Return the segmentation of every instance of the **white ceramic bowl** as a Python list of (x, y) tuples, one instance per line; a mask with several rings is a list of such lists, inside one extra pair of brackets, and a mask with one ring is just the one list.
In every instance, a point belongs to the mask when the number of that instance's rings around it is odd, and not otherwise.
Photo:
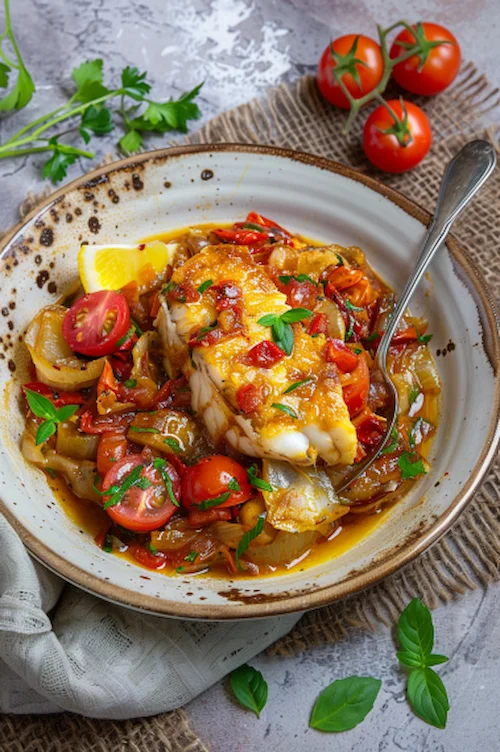
[(42, 562), (68, 580), (96, 594), (119, 603), (163, 615), (208, 619), (233, 619), (262, 616), (312, 608), (352, 593), (400, 568), (438, 539), (464, 509), (494, 456), (499, 440), (498, 328), (485, 285), (462, 250), (451, 239), (432, 267), (431, 277), (412, 303), (414, 313), (427, 315), (433, 333), (432, 350), (448, 353), (437, 358), (444, 386), (443, 413), (432, 456), (433, 469), (388, 516), (379, 528), (355, 547), (331, 561), (303, 571), (291, 571), (287, 576), (229, 581), (207, 577), (170, 577), (143, 569), (98, 550), (91, 538), (68, 519), (48, 488), (42, 473), (24, 461), (18, 448), (24, 422), (19, 399), (19, 385), (27, 380), (26, 358), (20, 336), (37, 309), (55, 300), (77, 276), (77, 252), (81, 241), (100, 243), (133, 242), (158, 232), (207, 221), (234, 221), (252, 210), (271, 216), (284, 226), (319, 240), (363, 247), (375, 268), (396, 290), (401, 289), (413, 263), (428, 215), (403, 196), (341, 165), (308, 155), (265, 147), (220, 145), (182, 147), (146, 154), (102, 168), (58, 191), (2, 242), (2, 283), (0, 385), (2, 391), (0, 472), (2, 509), (32, 553)]

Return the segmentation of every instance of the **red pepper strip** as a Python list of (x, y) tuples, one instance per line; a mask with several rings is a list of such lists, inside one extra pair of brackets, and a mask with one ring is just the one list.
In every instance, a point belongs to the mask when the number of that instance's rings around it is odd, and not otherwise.
[(328, 318), (325, 314), (321, 313), (317, 314), (312, 318), (308, 328), (308, 333), (312, 336), (319, 334), (326, 334), (328, 330)]
[(164, 566), (168, 563), (168, 558), (161, 552), (154, 554), (149, 551), (142, 545), (137, 543), (134, 543), (129, 546), (128, 550), (134, 559), (141, 565), (150, 569), (158, 569)]
[(178, 378), (166, 381), (156, 395), (155, 400), (155, 407), (162, 408), (170, 407), (175, 409), (191, 407), (191, 393), (186, 377), (182, 376)]
[(339, 291), (352, 287), (363, 279), (363, 273), (359, 270), (350, 269), (344, 266), (336, 267), (336, 268), (328, 274), (328, 282), (332, 285)]
[(114, 373), (119, 380), (123, 382), (124, 381), (129, 380), (133, 365), (133, 362), (129, 359), (121, 353), (116, 353), (111, 359), (111, 365)]
[(238, 406), (240, 411), (246, 414), (254, 413), (259, 408), (263, 401), (263, 397), (260, 389), (253, 384), (248, 384), (239, 388), (236, 395)]
[(418, 340), (418, 334), (416, 329), (413, 325), (404, 330), (398, 332), (392, 337), (391, 345), (397, 345), (406, 343)]
[(287, 230), (274, 221), (254, 212), (250, 212), (246, 219), (246, 223), (258, 224), (266, 228), (273, 229), (277, 229), (285, 235), (289, 237), (292, 235)]
[(345, 373), (353, 371), (357, 366), (359, 361), (359, 357), (345, 345), (345, 343), (338, 339), (329, 338), (326, 345), (325, 352), (325, 358), (326, 362), (334, 362), (341, 371)]
[(102, 434), (112, 430), (116, 430), (122, 428), (128, 428), (134, 417), (134, 413), (116, 414), (106, 415), (94, 417), (89, 409), (80, 417), (80, 429), (85, 433), (96, 435)]
[(259, 343), (252, 347), (245, 357), (245, 362), (250, 365), (268, 369), (272, 367), (286, 356), (285, 352), (273, 342), (267, 340)]
[(260, 232), (252, 230), (236, 230), (216, 229), (212, 231), (222, 240), (226, 242), (238, 245), (244, 245), (253, 246), (262, 243), (266, 243), (269, 241), (269, 237), (267, 233)]
[(220, 520), (227, 521), (231, 520), (231, 509), (220, 509), (214, 508), (203, 511), (195, 510), (191, 509), (188, 516), (189, 523), (192, 527), (197, 528), (206, 526)]
[(57, 409), (63, 406), (73, 404), (83, 404), (85, 400), (84, 399), (80, 392), (70, 392), (60, 391), (53, 389), (40, 381), (28, 383), (22, 386), (23, 395), (26, 399), (26, 389), (30, 390), (48, 398), (54, 405)]
[(386, 424), (386, 420), (372, 411), (370, 408), (367, 407), (354, 418), (352, 422), (356, 429), (358, 440), (365, 447), (375, 448), (380, 442), (384, 433)]
[(351, 373), (352, 382), (343, 387), (343, 397), (351, 417), (359, 413), (365, 407), (369, 389), (369, 370), (365, 355), (360, 355), (357, 366)]

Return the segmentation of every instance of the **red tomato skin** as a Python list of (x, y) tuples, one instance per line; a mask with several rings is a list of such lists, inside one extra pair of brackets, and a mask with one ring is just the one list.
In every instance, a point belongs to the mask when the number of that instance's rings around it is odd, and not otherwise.
[(267, 369), (271, 368), (278, 362), (284, 358), (286, 354), (280, 347), (270, 340), (264, 340), (250, 349), (245, 358), (245, 362), (254, 366)]
[(51, 400), (57, 409), (66, 405), (83, 404), (85, 400), (84, 399), (80, 392), (67, 392), (54, 389), (41, 382), (31, 382), (22, 386), (23, 396), (25, 396), (25, 390), (31, 390)]
[(164, 567), (168, 563), (168, 558), (161, 552), (154, 554), (146, 549), (145, 547), (137, 543), (133, 543), (128, 547), (128, 551), (137, 562), (148, 569), (159, 569)]
[[(364, 127), (363, 140), (364, 151), (367, 157), (377, 168), (390, 173), (401, 173), (409, 170), (416, 166), (425, 156), (429, 151), (432, 141), (432, 135), (429, 122), (424, 112), (417, 106), (409, 102), (405, 101), (408, 117), (408, 123), (412, 136), (412, 141), (405, 146), (401, 146), (394, 134), (385, 134), (380, 131), (390, 128), (394, 125), (394, 121), (390, 114), (383, 105), (374, 110), (369, 117)], [(399, 119), (403, 116), (403, 111), (399, 100), (391, 100), (387, 102)]]
[[(350, 73), (346, 73), (342, 76), (342, 80), (353, 97), (357, 99), (371, 91), (379, 84), (383, 74), (383, 60), (380, 46), (372, 39), (362, 35), (349, 34), (336, 39), (332, 44), (335, 51), (343, 56), (349, 52), (357, 36), (359, 36), (356, 57), (365, 62), (367, 67), (358, 64), (357, 68), (361, 82), (361, 90)], [(350, 109), (349, 101), (334, 78), (333, 70), (336, 64), (329, 45), (325, 50), (322, 56), (318, 67), (317, 80), (321, 94), (332, 104), (343, 109)]]
[(194, 465), (187, 468), (182, 479), (182, 505), (191, 511), (203, 511), (192, 505), (200, 504), (204, 500), (217, 497), (229, 490), (227, 485), (234, 477), (240, 486), (240, 491), (232, 491), (226, 501), (213, 508), (221, 509), (241, 504), (255, 495), (249, 483), (246, 470), (237, 461), (222, 455), (213, 455), (204, 458)]
[[(130, 311), (126, 299), (121, 293), (107, 290), (102, 290), (94, 293), (89, 293), (78, 300), (67, 312), (63, 321), (63, 334), (64, 338), (73, 351), (92, 357), (99, 357), (113, 353), (117, 346), (118, 341), (130, 330)], [(101, 331), (109, 311), (115, 311), (115, 318), (112, 330), (103, 337)]]
[[(445, 40), (452, 43), (440, 45), (431, 50), (421, 71), (419, 71), (420, 59), (417, 55), (412, 56), (394, 67), (391, 75), (401, 87), (415, 94), (426, 96), (433, 96), (443, 91), (452, 83), (459, 71), (461, 59), (461, 53), (459, 44), (453, 34), (445, 28), (437, 24), (423, 22), (425, 38), (430, 41)], [(400, 46), (399, 42), (414, 43), (415, 39), (408, 30), (404, 29), (399, 33), (390, 49), (390, 58), (395, 59), (405, 52), (405, 48)]]
[(352, 372), (357, 366), (360, 358), (343, 342), (339, 339), (329, 338), (326, 345), (325, 352), (325, 358), (326, 362), (334, 362), (343, 373)]
[(351, 372), (352, 382), (343, 387), (343, 397), (351, 418), (359, 413), (365, 406), (367, 401), (369, 388), (369, 370), (366, 358), (363, 354), (359, 357), (357, 367)]
[(97, 454), (97, 469), (99, 474), (103, 476), (112, 469), (116, 462), (126, 457), (128, 444), (125, 434), (125, 429), (122, 430), (110, 431), (102, 434), (99, 442)]
[[(136, 485), (128, 491), (121, 502), (106, 509), (108, 514), (114, 522), (131, 531), (143, 533), (152, 531), (165, 525), (177, 509), (167, 495), (163, 504), (147, 514), (138, 514), (134, 505), (141, 506), (142, 501), (147, 502), (149, 489), (143, 492)], [(113, 485), (120, 485), (123, 481), (137, 466), (142, 465), (146, 468), (146, 472), (158, 474), (157, 470), (152, 471), (152, 464), (149, 459), (140, 454), (130, 454), (112, 465), (114, 466), (107, 472), (102, 484), (102, 490), (106, 491)], [(180, 499), (181, 481), (178, 473), (171, 464), (167, 463), (165, 469), (170, 477), (174, 495), (179, 502)], [(107, 496), (103, 496), (103, 503), (107, 501)], [(132, 504), (124, 503), (132, 500)]]
[(253, 384), (248, 384), (239, 388), (236, 395), (238, 406), (240, 411), (246, 414), (250, 414), (256, 411), (261, 406), (263, 399), (262, 390)]

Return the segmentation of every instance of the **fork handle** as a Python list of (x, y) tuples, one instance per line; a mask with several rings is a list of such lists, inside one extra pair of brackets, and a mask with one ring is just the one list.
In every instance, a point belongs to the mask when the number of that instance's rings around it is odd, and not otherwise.
[(495, 167), (496, 161), (495, 151), (491, 143), (485, 140), (475, 140), (465, 145), (459, 153), (451, 160), (446, 169), (439, 193), (435, 212), (423, 241), (419, 258), (391, 315), (377, 351), (377, 362), (385, 369), (388, 350), (401, 318), (408, 306), (409, 302), (434, 256), (447, 236), (452, 224), (487, 179)]

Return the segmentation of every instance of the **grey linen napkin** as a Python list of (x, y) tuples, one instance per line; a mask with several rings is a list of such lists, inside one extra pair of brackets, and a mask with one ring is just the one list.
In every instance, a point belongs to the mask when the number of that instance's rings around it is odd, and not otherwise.
[(181, 707), (235, 668), (250, 659), (289, 631), (301, 616), (295, 614), (277, 618), (236, 622), (191, 622), (150, 616), (108, 603), (67, 584), (32, 559), (12, 527), (0, 515), (0, 711), (4, 713), (40, 713), (66, 710), (97, 718), (122, 719), (152, 715)]

